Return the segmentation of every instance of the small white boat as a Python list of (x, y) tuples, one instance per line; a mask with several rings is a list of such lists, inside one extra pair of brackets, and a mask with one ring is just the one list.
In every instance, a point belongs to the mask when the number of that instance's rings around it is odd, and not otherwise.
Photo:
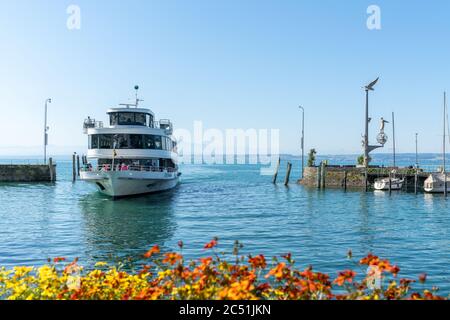
[(389, 190), (389, 186), (391, 183), (391, 190), (401, 190), (403, 186), (404, 180), (405, 179), (395, 178), (390, 178), (392, 179), (387, 178), (384, 178), (376, 180), (374, 186), (375, 190), (383, 191), (387, 191)]
[(450, 194), (450, 177), (447, 176), (442, 173), (435, 173), (437, 174), (432, 174), (425, 180), (424, 184), (424, 188), (425, 192), (430, 193), (444, 193), (445, 189), (445, 180), (447, 180), (447, 192), (449, 192)]
[(446, 140), (448, 127), (447, 126), (447, 116), (448, 118), (447, 111), (446, 94), (444, 91), (444, 115), (443, 119), (444, 125), (444, 133), (443, 150), (442, 154), (443, 158), (443, 165), (441, 169), (441, 172), (432, 174), (425, 180), (424, 185), (424, 191), (427, 193), (444, 193), (445, 191), (450, 192), (450, 179), (446, 171)]

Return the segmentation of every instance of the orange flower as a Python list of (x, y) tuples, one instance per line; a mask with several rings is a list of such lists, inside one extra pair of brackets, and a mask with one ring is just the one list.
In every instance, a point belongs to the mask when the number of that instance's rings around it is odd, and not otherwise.
[(256, 268), (260, 268), (264, 269), (267, 266), (265, 257), (263, 255), (259, 255), (255, 257), (251, 257), (250, 255), (248, 262), (252, 265), (252, 267)]
[(360, 260), (360, 264), (365, 265), (373, 266), (374, 265), (378, 265), (379, 261), (379, 259), (378, 257), (371, 254), (368, 255), (368, 256)]
[(405, 287), (409, 287), (410, 285), (411, 284), (415, 282), (415, 280), (407, 279), (401, 279), (400, 282), (401, 285)]
[(345, 270), (347, 271), (339, 272), (339, 276), (333, 281), (339, 286), (345, 285), (344, 284), (345, 282), (352, 283), (354, 278), (356, 275), (356, 273), (354, 271), (350, 270)]
[(390, 272), (396, 277), (399, 272), (400, 272), (400, 268), (397, 266), (396, 265), (392, 266), (389, 270), (389, 272)]
[(147, 259), (151, 257), (152, 255), (160, 253), (160, 249), (158, 245), (156, 245), (144, 254), (144, 258), (148, 258)]
[(178, 262), (178, 261), (183, 259), (183, 256), (177, 253), (168, 253), (166, 254), (165, 255), (165, 260), (164, 258), (163, 263), (170, 263), (168, 264), (173, 265)]
[(205, 258), (201, 258), (199, 259), (202, 264), (202, 265), (207, 266), (209, 266), (213, 260), (213, 258), (212, 257), (209, 257)]
[(217, 246), (218, 242), (217, 238), (214, 238), (211, 242), (207, 243), (204, 247), (204, 249), (211, 249)]
[(272, 268), (266, 276), (266, 278), (269, 278), (270, 276), (274, 276), (275, 278), (279, 280), (283, 278), (286, 265), (283, 261), (282, 263), (279, 263), (276, 267)]

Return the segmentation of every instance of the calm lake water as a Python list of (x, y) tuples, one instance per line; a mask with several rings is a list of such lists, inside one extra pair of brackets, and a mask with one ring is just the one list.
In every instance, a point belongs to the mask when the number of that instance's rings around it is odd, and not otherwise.
[[(271, 177), (261, 176), (257, 165), (184, 165), (181, 185), (169, 193), (113, 201), (99, 194), (94, 187), (83, 182), (71, 183), (71, 163), (63, 159), (58, 161), (58, 181), (54, 184), (0, 184), (0, 265), (10, 267), (17, 265), (42, 265), (50, 257), (63, 256), (70, 259), (79, 257), (82, 264), (88, 267), (99, 261), (123, 260), (127, 258), (137, 259), (154, 244), (160, 245), (165, 251), (177, 250), (177, 242), (182, 239), (185, 244), (184, 252), (190, 259), (204, 255), (203, 245), (215, 236), (220, 238), (220, 249), (231, 251), (235, 240), (244, 243), (243, 253), (263, 254), (271, 256), (292, 252), (301, 268), (312, 264), (316, 270), (333, 273), (337, 270), (355, 267), (346, 258), (347, 250), (352, 249), (355, 257), (359, 258), (370, 252), (390, 259), (401, 267), (401, 276), (416, 277), (425, 271), (429, 276), (430, 285), (439, 285), (443, 294), (450, 294), (450, 199), (446, 200), (440, 195), (395, 193), (391, 196), (384, 193), (345, 192), (338, 190), (317, 191), (293, 184), (287, 189), (280, 182), (278, 186), (271, 185)], [(439, 155), (421, 155), (421, 163), (439, 164)], [(414, 155), (399, 155), (399, 164), (409, 165), (414, 163)], [(354, 157), (331, 157), (332, 162), (354, 163)], [(390, 157), (380, 155), (374, 158), (379, 163), (390, 164)], [(300, 161), (294, 161), (294, 180), (300, 176)], [(0, 162), (11, 162), (5, 159)]]

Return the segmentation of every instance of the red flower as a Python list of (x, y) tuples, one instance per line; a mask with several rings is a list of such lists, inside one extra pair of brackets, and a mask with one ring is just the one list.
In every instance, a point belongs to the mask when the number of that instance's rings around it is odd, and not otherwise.
[(66, 261), (66, 258), (62, 257), (57, 257), (53, 259), (54, 264), (55, 263), (57, 263), (61, 262)]
[(207, 243), (204, 247), (204, 249), (211, 249), (217, 246), (218, 242), (218, 239), (216, 238), (214, 238), (211, 242)]
[(425, 274), (421, 274), (419, 277), (419, 282), (423, 284), (424, 283), (426, 282), (427, 278), (427, 274), (423, 273)]
[(150, 258), (152, 255), (160, 253), (160, 249), (158, 245), (155, 245), (155, 246), (144, 254), (144, 258)]

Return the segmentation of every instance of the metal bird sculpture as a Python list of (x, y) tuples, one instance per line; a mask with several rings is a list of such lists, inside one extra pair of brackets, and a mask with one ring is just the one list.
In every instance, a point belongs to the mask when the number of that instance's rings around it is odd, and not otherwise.
[(379, 77), (364, 88), (367, 90), (374, 91), (374, 89), (373, 88), (378, 81), (379, 79)]

